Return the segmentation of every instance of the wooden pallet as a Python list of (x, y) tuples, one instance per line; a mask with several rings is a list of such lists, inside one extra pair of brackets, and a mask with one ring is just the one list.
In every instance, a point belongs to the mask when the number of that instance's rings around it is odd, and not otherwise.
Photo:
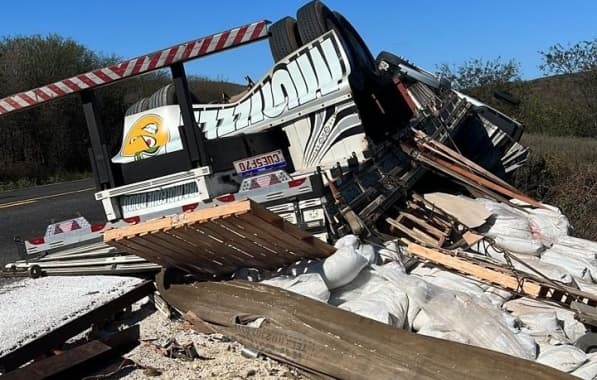
[(552, 301), (568, 307), (574, 302), (594, 307), (597, 306), (597, 296), (562, 284), (557, 286), (533, 275), (514, 271), (505, 267), (485, 262), (474, 258), (458, 256), (457, 252), (439, 249), (431, 249), (412, 243), (407, 246), (407, 253), (441, 266), (449, 270), (453, 270), (473, 277), (483, 282), (500, 287), (531, 298)]
[(263, 269), (273, 269), (290, 264), (302, 258), (325, 258), (335, 251), (334, 247), (323, 242), (271, 212), (249, 200), (245, 200), (174, 216), (170, 216), (104, 232), (104, 241), (108, 244), (166, 267), (175, 267), (191, 273), (201, 273), (220, 274), (231, 273), (242, 267), (251, 267)]
[(454, 222), (449, 219), (451, 218), (438, 209), (435, 209), (418, 194), (413, 194), (413, 200), (407, 202), (407, 208), (399, 213), (396, 218), (386, 218), (386, 222), (390, 225), (390, 231), (398, 236), (401, 236), (405, 242), (417, 242), (427, 246), (438, 247), (442, 247), (449, 237), (454, 227)]

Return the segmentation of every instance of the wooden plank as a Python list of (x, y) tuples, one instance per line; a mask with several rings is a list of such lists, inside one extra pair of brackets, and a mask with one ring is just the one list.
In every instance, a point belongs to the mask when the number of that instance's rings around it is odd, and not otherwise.
[(541, 285), (528, 281), (522, 281), (522, 288), (519, 290), (519, 282), (517, 278), (511, 275), (480, 266), (453, 256), (436, 251), (438, 250), (429, 249), (413, 243), (408, 245), (407, 251), (411, 254), (447, 268), (455, 270), (465, 274), (471, 275), (478, 279), (492, 284), (496, 284), (502, 287), (518, 292), (521, 290), (525, 294), (535, 298), (539, 297), (542, 289)]
[(478, 175), (466, 170), (459, 166), (443, 160), (433, 157), (427, 156), (426, 158), (432, 161), (438, 165), (442, 166), (478, 184), (508, 197), (517, 199), (537, 208), (545, 208), (541, 203), (521, 193), (511, 190)]
[(175, 267), (188, 272), (188, 267), (185, 266), (184, 263), (180, 263), (173, 257), (171, 257), (166, 253), (154, 251), (144, 244), (135, 240), (129, 239), (122, 239), (117, 242), (130, 248), (130, 250), (135, 254), (141, 257), (148, 259), (148, 261), (156, 262), (163, 266)]
[(438, 246), (439, 242), (432, 237), (419, 231), (410, 229), (400, 223), (396, 223), (392, 218), (386, 218), (386, 222), (400, 231), (405, 234), (413, 240), (418, 241), (434, 246)]
[(296, 226), (286, 221), (282, 218), (257, 204), (253, 202), (252, 208), (253, 214), (268, 222), (276, 225), (283, 231), (293, 236), (298, 239), (306, 242), (314, 247), (317, 252), (328, 255), (332, 254), (336, 249), (332, 246), (316, 238), (312, 235)]
[(254, 267), (271, 269), (290, 264), (301, 258), (323, 258), (334, 252), (335, 248), (315, 238), (310, 234), (287, 222), (277, 215), (249, 200), (241, 201), (141, 223), (111, 231), (103, 237), (107, 244), (121, 247), (138, 255), (166, 266), (172, 266), (188, 271), (201, 271), (213, 273), (232, 272), (242, 267)]
[(283, 246), (291, 252), (294, 252), (297, 256), (297, 260), (302, 257), (321, 257), (321, 254), (318, 255), (313, 246), (310, 245), (306, 242), (296, 239), (292, 236), (284, 233), (277, 227), (268, 223), (252, 214), (246, 214), (237, 217), (244, 221), (251, 227), (249, 228), (257, 229), (261, 231), (260, 235), (262, 236), (266, 235), (271, 241)]
[(202, 209), (193, 212), (185, 213), (178, 215), (165, 217), (106, 231), (104, 234), (104, 241), (117, 240), (126, 237), (134, 236), (144, 232), (154, 231), (171, 228), (180, 225), (208, 220), (214, 218), (240, 213), (249, 212), (251, 209), (251, 202), (247, 200), (219, 206)]
[(263, 251), (260, 247), (245, 239), (240, 239), (235, 235), (230, 233), (226, 230), (215, 225), (213, 221), (208, 223), (203, 223), (197, 226), (207, 232), (212, 237), (222, 242), (221, 244), (225, 245), (239, 252), (239, 254), (244, 255), (247, 262), (252, 264), (251, 267), (270, 269), (276, 266), (266, 257)]
[(184, 239), (193, 243), (205, 250), (205, 252), (212, 254), (213, 258), (214, 259), (227, 264), (235, 268), (238, 268), (243, 265), (243, 260), (238, 256), (238, 252), (208, 237), (206, 232), (198, 228), (195, 224), (194, 226), (186, 226), (183, 228), (178, 228), (167, 232), (168, 234), (181, 239)]
[[(0, 358), (0, 367), (7, 371), (10, 371), (24, 364), (56, 347), (72, 337), (89, 328), (91, 324), (102, 321), (119, 312), (141, 298), (153, 293), (155, 289), (152, 281), (143, 281), (141, 284), (137, 285), (120, 296), (101, 305), (97, 305), (92, 309), (67, 321), (63, 324), (29, 342), (22, 345), (17, 349), (7, 353)], [(32, 312), (34, 310), (23, 311), (23, 313)]]
[(267, 260), (278, 266), (283, 266), (287, 264), (290, 257), (287, 256), (285, 251), (280, 252), (267, 246), (267, 242), (261, 240), (241, 229), (229, 220), (233, 218), (226, 218), (211, 222), (217, 224), (224, 230), (227, 231), (230, 235), (244, 242), (250, 241), (253, 248), (251, 249), (258, 251), (262, 256), (267, 258)]
[[(229, 270), (235, 267), (225, 263), (220, 260), (213, 260), (214, 256), (205, 249), (194, 244), (172, 235), (166, 231), (160, 231), (156, 236), (156, 237), (169, 244), (180, 247), (184, 247), (185, 254), (179, 256), (177, 255), (178, 260), (184, 259), (192, 263), (195, 268), (201, 268), (195, 263), (199, 262), (203, 262), (207, 261), (209, 270), (205, 270), (205, 272), (215, 273), (219, 273), (223, 270)], [(204, 272), (204, 270), (200, 270), (200, 272)]]
[(141, 235), (136, 239), (140, 240), (144, 240), (152, 243), (159, 247), (163, 247), (160, 252), (169, 251), (169, 257), (184, 257), (187, 262), (196, 269), (201, 268), (210, 273), (217, 273), (221, 272), (219, 266), (211, 261), (202, 257), (198, 252), (188, 251), (186, 247), (181, 247), (159, 238), (162, 232), (156, 232), (158, 233)]
[(437, 228), (428, 223), (424, 220), (413, 215), (412, 214), (401, 211), (400, 210), (400, 215), (408, 219), (417, 224), (421, 227), (424, 227), (427, 231), (429, 233), (435, 235), (435, 237), (439, 239), (448, 235), (448, 233)]

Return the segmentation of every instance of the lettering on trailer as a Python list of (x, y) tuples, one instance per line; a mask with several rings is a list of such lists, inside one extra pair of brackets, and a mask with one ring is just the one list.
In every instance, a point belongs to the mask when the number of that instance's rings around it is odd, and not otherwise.
[(192, 197), (196, 196), (199, 191), (196, 182), (192, 182), (183, 184), (153, 191), (145, 192), (132, 195), (122, 195), (120, 203), (124, 214), (143, 210), (156, 208), (168, 204), (175, 204)]
[[(317, 102), (320, 98), (345, 90), (349, 91), (348, 78), (350, 68), (344, 51), (334, 32), (330, 32), (321, 39), (312, 42), (299, 50), (286, 61), (281, 61), (240, 100), (236, 103), (215, 105), (195, 105), (195, 117), (206, 138), (213, 139), (238, 133), (248, 133), (288, 122), (303, 116), (312, 111), (305, 108), (312, 107), (319, 110)], [(162, 115), (169, 132), (168, 142), (155, 155), (182, 149), (178, 127), (182, 122), (178, 106), (156, 108), (147, 112)], [(130, 130), (145, 113), (128, 116), (125, 120), (124, 136), (128, 136)], [(122, 155), (123, 149), (127, 142), (124, 138), (120, 153), (112, 158), (112, 162), (119, 163), (133, 162), (134, 157)], [(326, 103), (332, 104), (341, 101), (342, 97), (331, 99)], [(172, 111), (176, 111), (176, 118), (172, 117)], [(139, 158), (146, 158), (145, 154)]]
[(243, 131), (249, 128), (267, 125), (284, 114), (321, 97), (339, 90), (341, 81), (348, 75), (348, 66), (340, 53), (340, 46), (334, 35), (329, 35), (320, 42), (313, 43), (299, 52), (286, 63), (282, 62), (276, 65), (271, 74), (267, 75), (256, 87), (237, 104), (228, 106), (212, 107), (202, 107), (196, 115), (199, 124), (208, 139), (213, 139)]

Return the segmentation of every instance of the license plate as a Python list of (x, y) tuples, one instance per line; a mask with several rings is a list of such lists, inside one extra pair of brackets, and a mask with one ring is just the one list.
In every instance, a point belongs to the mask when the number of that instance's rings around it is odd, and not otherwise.
[(250, 175), (268, 170), (269, 170), (286, 166), (286, 162), (281, 150), (277, 150), (275, 151), (255, 156), (245, 159), (232, 162), (237, 173), (241, 175)]

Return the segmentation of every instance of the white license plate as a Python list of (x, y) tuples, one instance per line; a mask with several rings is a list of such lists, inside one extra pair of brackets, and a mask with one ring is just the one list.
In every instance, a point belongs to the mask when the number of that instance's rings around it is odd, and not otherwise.
[(303, 213), (303, 218), (305, 222), (309, 222), (317, 220), (323, 220), (324, 218), (324, 213), (323, 209), (319, 208), (319, 209), (304, 210)]
[(272, 152), (267, 153), (241, 160), (235, 161), (233, 163), (235, 169), (238, 174), (245, 175), (249, 175), (264, 171), (286, 166), (286, 162), (281, 150), (277, 150)]

